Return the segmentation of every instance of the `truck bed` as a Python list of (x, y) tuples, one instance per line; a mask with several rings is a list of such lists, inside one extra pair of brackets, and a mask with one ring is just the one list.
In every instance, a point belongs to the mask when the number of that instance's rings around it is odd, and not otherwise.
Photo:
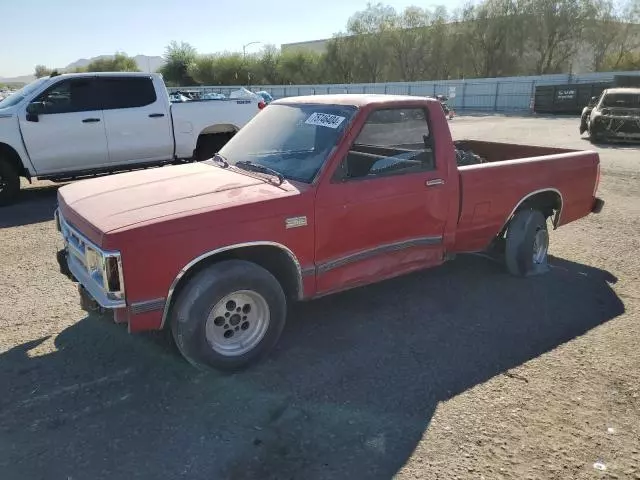
[(557, 198), (561, 213), (558, 217), (556, 227), (583, 217), (591, 211), (594, 192), (599, 174), (599, 159), (596, 152), (547, 147), (467, 140), (456, 141), (456, 148), (468, 149), (485, 159), (485, 163), (458, 167), (460, 187), (460, 205), (455, 250), (459, 252), (479, 251), (488, 247), (497, 232), (501, 231), (519, 204), (531, 196), (541, 192)]

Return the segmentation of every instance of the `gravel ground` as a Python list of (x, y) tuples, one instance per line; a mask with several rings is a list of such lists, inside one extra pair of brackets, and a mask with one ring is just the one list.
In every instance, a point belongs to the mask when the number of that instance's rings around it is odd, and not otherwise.
[[(638, 252), (640, 248), (640, 159), (637, 146), (600, 147), (603, 171), (600, 194), (608, 202), (602, 212), (551, 233), (552, 271), (546, 276), (523, 280), (509, 277), (500, 265), (479, 256), (462, 256), (442, 267), (294, 307), (281, 343), (268, 361), (242, 374), (226, 376), (199, 372), (183, 361), (164, 334), (129, 336), (124, 328), (80, 311), (75, 286), (58, 273), (54, 254), (60, 243), (51, 219), (55, 203), (55, 188), (43, 182), (26, 191), (23, 203), (0, 211), (0, 328), (0, 479), (261, 479), (482, 479), (640, 479), (640, 292)], [(456, 138), (476, 138), (591, 149), (591, 145), (578, 137), (578, 120), (501, 117), (457, 117), (451, 124)]]

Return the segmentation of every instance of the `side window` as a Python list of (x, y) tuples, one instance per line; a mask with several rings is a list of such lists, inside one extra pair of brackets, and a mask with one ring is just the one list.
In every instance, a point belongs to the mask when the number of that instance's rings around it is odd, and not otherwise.
[(101, 108), (98, 95), (96, 89), (96, 82), (94, 78), (78, 78), (74, 79), (62, 80), (37, 97), (34, 101), (41, 103), (41, 114), (54, 114), (69, 113), (100, 110)]
[(148, 77), (128, 77), (111, 78), (107, 77), (101, 79), (103, 87), (104, 103), (104, 109), (116, 109), (137, 108), (146, 106), (155, 103), (157, 98), (152, 79)]
[(392, 175), (406, 174), (435, 169), (435, 162), (428, 123), (425, 110), (418, 108), (376, 110), (371, 113), (343, 162), (340, 173), (345, 180), (361, 178), (368, 178)]

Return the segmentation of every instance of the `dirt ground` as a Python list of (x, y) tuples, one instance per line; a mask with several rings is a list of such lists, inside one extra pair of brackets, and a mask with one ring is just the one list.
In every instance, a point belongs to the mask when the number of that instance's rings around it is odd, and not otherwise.
[[(52, 221), (56, 189), (43, 183), (25, 192), (22, 203), (0, 211), (0, 474), (2, 480), (159, 479), (451, 479), (640, 479), (640, 154), (640, 146), (608, 146), (600, 148), (603, 172), (600, 194), (607, 202), (604, 211), (551, 233), (552, 271), (546, 276), (522, 280), (508, 276), (501, 265), (479, 256), (462, 256), (442, 267), (294, 307), (281, 343), (266, 362), (242, 374), (226, 376), (196, 371), (181, 358), (165, 335), (128, 335), (126, 329), (80, 311), (75, 286), (58, 272), (54, 254), (60, 243)], [(592, 147), (578, 136), (578, 120), (501, 117), (460, 117), (451, 122), (454, 136), (584, 148)]]

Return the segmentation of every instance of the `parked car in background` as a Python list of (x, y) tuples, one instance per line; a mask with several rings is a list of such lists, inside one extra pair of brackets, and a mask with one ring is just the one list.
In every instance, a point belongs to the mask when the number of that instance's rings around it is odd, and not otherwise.
[(216, 152), (264, 106), (264, 102), (251, 99), (244, 99), (209, 102), (172, 102), (160, 74), (136, 73), (83, 73), (58, 75), (37, 80), (0, 102), (0, 204), (8, 204), (17, 198), (20, 187), (20, 177), (63, 181), (133, 169), (209, 158)]
[[(590, 140), (595, 142), (611, 140), (640, 141), (640, 88), (628, 88), (612, 88), (604, 90), (597, 100), (592, 99), (593, 105), (589, 105), (583, 110), (581, 122), (580, 133), (588, 132)], [(586, 125), (583, 123), (586, 116)]]
[(170, 328), (181, 352), (191, 363), (233, 371), (257, 361), (275, 345), (283, 329), (290, 301), (311, 299), (442, 264), (460, 253), (492, 249), (503, 254), (508, 272), (521, 278), (547, 272), (548, 226), (559, 227), (601, 210), (604, 202), (596, 197), (601, 163), (597, 152), (474, 141), (453, 142), (440, 101), (412, 96), (346, 94), (278, 99), (253, 119), (210, 160), (200, 163), (149, 170), (78, 182), (59, 189), (57, 222), (66, 246), (58, 255), (61, 270), (80, 283), (80, 303), (86, 310), (111, 309), (116, 322), (126, 323), (131, 332)]

